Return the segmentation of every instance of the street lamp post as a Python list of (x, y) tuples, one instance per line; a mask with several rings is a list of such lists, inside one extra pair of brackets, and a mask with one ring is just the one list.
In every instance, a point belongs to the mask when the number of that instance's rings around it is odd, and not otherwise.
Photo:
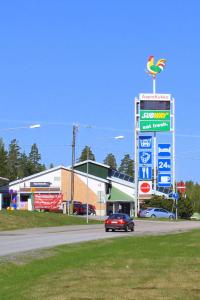
[(32, 129), (39, 128), (42, 126), (39, 124), (32, 124), (34, 125), (22, 126), (16, 127), (4, 128), (0, 129), (0, 131), (13, 131), (23, 129)]
[(88, 208), (89, 194), (88, 180), (89, 178), (88, 179), (89, 167), (88, 163), (89, 155), (89, 146), (87, 149), (87, 195), (86, 199), (87, 197), (86, 206), (86, 223), (90, 222), (89, 221), (88, 214)]

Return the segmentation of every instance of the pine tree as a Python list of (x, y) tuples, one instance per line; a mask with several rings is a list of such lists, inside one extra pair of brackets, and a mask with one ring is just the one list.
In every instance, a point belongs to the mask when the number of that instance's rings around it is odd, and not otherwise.
[(92, 152), (91, 148), (89, 146), (85, 146), (81, 153), (81, 155), (79, 159), (78, 158), (78, 162), (81, 162), (87, 160), (87, 159), (95, 161), (95, 157), (93, 153)]
[(130, 156), (131, 155), (127, 154), (125, 156), (124, 154), (124, 158), (121, 161), (121, 163), (118, 169), (118, 171), (128, 175), (134, 177), (134, 160), (130, 158)]
[(16, 139), (13, 139), (9, 145), (8, 156), (8, 177), (10, 180), (14, 180), (18, 178), (19, 167), (20, 159), (20, 148)]
[(108, 165), (113, 169), (117, 169), (117, 165), (115, 156), (111, 153), (109, 153), (104, 160), (103, 163)]
[(26, 154), (25, 153), (24, 151), (21, 155), (20, 153), (19, 164), (18, 177), (21, 178), (31, 175), (31, 167), (30, 162)]
[(31, 147), (31, 151), (30, 151), (28, 159), (29, 159), (30, 169), (31, 174), (34, 174), (42, 171), (45, 170), (45, 165), (40, 164), (39, 162), (41, 159), (41, 155), (39, 153), (38, 148), (35, 142)]
[(8, 176), (7, 165), (8, 159), (7, 155), (8, 155), (6, 150), (5, 149), (5, 148), (2, 138), (0, 138), (0, 176), (2, 177), (6, 177)]

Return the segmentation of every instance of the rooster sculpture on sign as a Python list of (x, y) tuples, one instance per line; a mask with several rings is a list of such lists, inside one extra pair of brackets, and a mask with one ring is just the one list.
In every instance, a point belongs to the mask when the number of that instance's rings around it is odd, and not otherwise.
[(156, 78), (156, 75), (162, 71), (163, 71), (164, 68), (166, 63), (166, 59), (159, 59), (157, 63), (155, 65), (154, 62), (154, 56), (150, 56), (148, 60), (147, 67), (147, 73), (151, 75), (152, 75), (153, 78)]

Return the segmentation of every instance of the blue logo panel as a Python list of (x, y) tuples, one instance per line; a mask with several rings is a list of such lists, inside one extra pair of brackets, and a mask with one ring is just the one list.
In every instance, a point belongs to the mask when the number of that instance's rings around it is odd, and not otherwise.
[(152, 153), (149, 151), (141, 151), (143, 152), (139, 152), (139, 164), (152, 164)]
[(151, 180), (152, 178), (152, 168), (148, 166), (141, 166), (143, 167), (139, 167), (139, 179), (142, 180)]
[(171, 171), (171, 159), (166, 159), (162, 158), (164, 159), (158, 159), (158, 171), (162, 172), (163, 171)]
[(158, 186), (161, 187), (170, 187), (171, 185), (171, 174), (165, 174), (167, 173), (163, 174), (165, 173), (161, 174), (158, 174)]
[(171, 144), (158, 144), (158, 156), (168, 157), (171, 156)]
[(152, 136), (139, 136), (139, 149), (146, 149), (144, 150), (148, 149), (151, 149), (152, 147)]

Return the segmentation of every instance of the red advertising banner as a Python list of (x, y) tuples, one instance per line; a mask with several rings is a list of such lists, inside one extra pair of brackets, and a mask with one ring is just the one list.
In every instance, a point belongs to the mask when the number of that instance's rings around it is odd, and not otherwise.
[(34, 194), (34, 208), (37, 209), (57, 210), (60, 209), (60, 205), (61, 205), (63, 199), (63, 195), (61, 194)]

